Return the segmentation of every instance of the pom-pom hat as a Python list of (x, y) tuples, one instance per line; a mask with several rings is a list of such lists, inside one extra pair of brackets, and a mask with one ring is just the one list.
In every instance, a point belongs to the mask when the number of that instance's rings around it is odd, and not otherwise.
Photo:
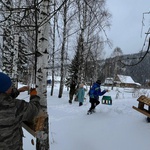
[(11, 87), (12, 83), (10, 77), (5, 74), (1, 72), (0, 73), (0, 93), (4, 93)]

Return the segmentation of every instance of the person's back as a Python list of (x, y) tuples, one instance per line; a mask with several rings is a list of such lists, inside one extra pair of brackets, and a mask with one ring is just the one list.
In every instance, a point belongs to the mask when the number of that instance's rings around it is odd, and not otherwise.
[[(14, 149), (18, 149), (20, 150), (19, 147), (22, 147), (22, 141), (19, 140), (22, 139), (22, 133), (23, 135), (21, 128), (21, 120), (22, 122), (21, 115), (19, 118), (19, 114), (17, 114), (16, 102), (9, 96), (5, 94), (0, 94), (0, 149), (2, 148), (16, 150)], [(16, 146), (17, 144), (17, 148)]]
[(106, 90), (101, 91), (100, 84), (101, 86), (101, 82), (99, 80), (97, 81), (94, 83), (93, 83), (92, 87), (89, 92), (89, 94), (90, 98), (97, 99), (98, 101), (99, 97), (100, 96), (101, 96), (105, 94), (106, 92)]
[(98, 93), (100, 89), (100, 85), (96, 83), (93, 83), (93, 84), (89, 92), (90, 99), (91, 98), (98, 99), (99, 98), (99, 94)]
[[(23, 133), (22, 128), (22, 122), (25, 121), (31, 121), (38, 113), (40, 109), (40, 102), (39, 104), (40, 97), (36, 96), (36, 94), (31, 95), (30, 100), (30, 102), (27, 102), (23, 100), (16, 99), (16, 98), (19, 94), (19, 92), (22, 92), (26, 90), (26, 86), (25, 88), (20, 88), (20, 91), (16, 89), (13, 90), (11, 86), (11, 82), (8, 76), (7, 78), (7, 75), (5, 79), (5, 74), (1, 73), (0, 74), (0, 150), (21, 150), (23, 149), (22, 142)], [(4, 84), (6, 85), (2, 86), (2, 83)]]

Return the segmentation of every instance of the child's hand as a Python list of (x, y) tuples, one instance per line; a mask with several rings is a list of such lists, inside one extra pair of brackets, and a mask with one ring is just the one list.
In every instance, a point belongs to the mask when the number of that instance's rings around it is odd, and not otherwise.
[(109, 92), (111, 91), (107, 89), (104, 91)]

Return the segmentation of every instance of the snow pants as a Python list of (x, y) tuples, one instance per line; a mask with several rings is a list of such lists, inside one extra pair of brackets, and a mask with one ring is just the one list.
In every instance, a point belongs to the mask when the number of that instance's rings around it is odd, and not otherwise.
[(94, 110), (96, 107), (100, 102), (99, 100), (92, 98), (90, 98), (91, 107), (90, 107), (89, 111)]

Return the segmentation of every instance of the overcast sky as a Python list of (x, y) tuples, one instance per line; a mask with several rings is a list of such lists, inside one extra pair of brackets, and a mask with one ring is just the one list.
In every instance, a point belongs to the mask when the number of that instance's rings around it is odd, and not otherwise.
[[(144, 28), (142, 25), (143, 13), (148, 12), (150, 12), (150, 0), (107, 0), (106, 6), (111, 14), (112, 14), (111, 25), (111, 26), (110, 30), (106, 30), (107, 35), (110, 40), (112, 41), (113, 45), (112, 50), (111, 48), (106, 46), (105, 49), (107, 51), (105, 55), (110, 56), (110, 53), (115, 49), (113, 48), (119, 47), (121, 48), (124, 54), (136, 53), (142, 50), (146, 34), (145, 36), (145, 34), (148, 30), (148, 26), (150, 26), (150, 14), (144, 15), (145, 16), (145, 20), (144, 21), (145, 25)], [(146, 50), (146, 45), (145, 48)]]

